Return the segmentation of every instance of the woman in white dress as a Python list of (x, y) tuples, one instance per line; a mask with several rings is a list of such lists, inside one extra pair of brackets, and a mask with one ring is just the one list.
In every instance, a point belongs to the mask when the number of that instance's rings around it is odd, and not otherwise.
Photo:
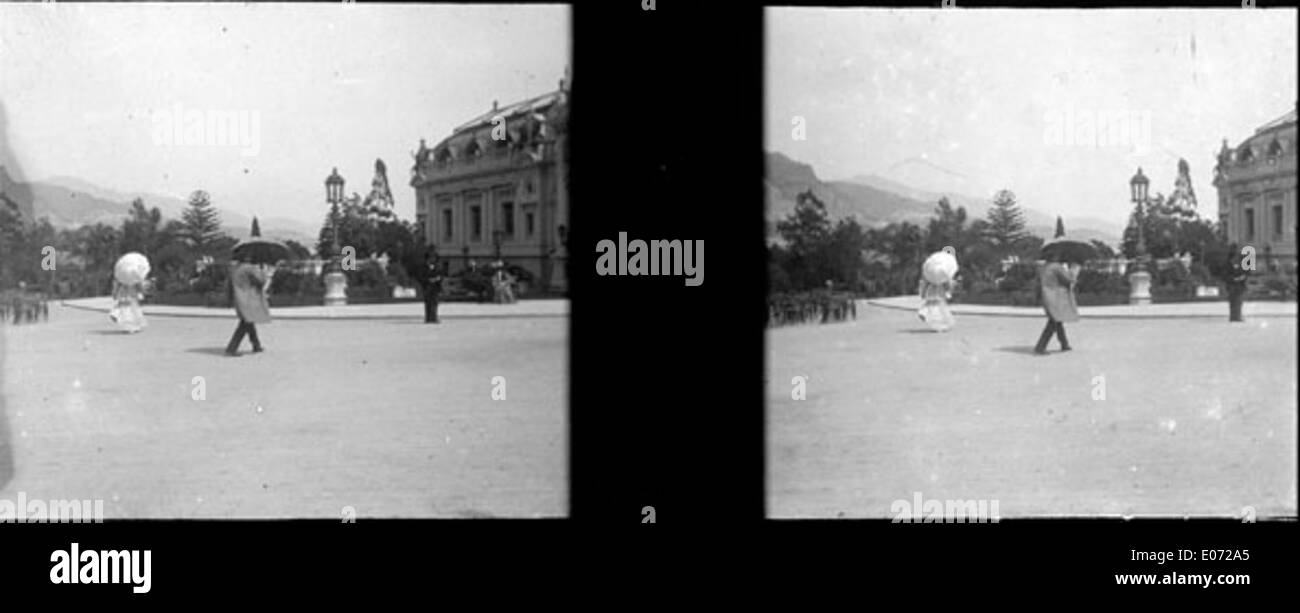
[(144, 298), (144, 289), (150, 270), (150, 266), (147, 257), (137, 252), (129, 252), (120, 257), (115, 264), (113, 276), (114, 281), (113, 294), (114, 305), (108, 317), (123, 330), (129, 333), (139, 332), (147, 325), (139, 303)]
[(114, 279), (113, 297), (115, 304), (109, 316), (121, 329), (129, 333), (137, 333), (148, 325), (141, 308), (140, 302), (143, 298), (143, 285), (140, 283), (124, 284)]
[(935, 331), (940, 332), (950, 330), (954, 324), (954, 319), (948, 307), (948, 302), (958, 270), (958, 263), (950, 250), (945, 250), (934, 253), (924, 262), (918, 291), (923, 302), (917, 313), (919, 318), (927, 323)]
[(919, 292), (923, 302), (918, 312), (918, 317), (937, 332), (948, 331), (954, 324), (954, 319), (948, 306), (948, 301), (951, 297), (951, 281), (936, 284), (921, 278)]

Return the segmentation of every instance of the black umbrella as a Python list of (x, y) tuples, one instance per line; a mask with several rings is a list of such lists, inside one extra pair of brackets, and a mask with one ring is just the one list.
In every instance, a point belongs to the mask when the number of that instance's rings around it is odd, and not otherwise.
[(1043, 245), (1040, 252), (1043, 259), (1051, 260), (1060, 259), (1067, 262), (1082, 263), (1096, 258), (1097, 254), (1094, 246), (1084, 241), (1062, 237), (1058, 237), (1047, 242)]
[(277, 241), (256, 237), (242, 241), (231, 250), (236, 260), (242, 260), (248, 259), (251, 263), (276, 265), (279, 261), (290, 259), (290, 253), (287, 246)]

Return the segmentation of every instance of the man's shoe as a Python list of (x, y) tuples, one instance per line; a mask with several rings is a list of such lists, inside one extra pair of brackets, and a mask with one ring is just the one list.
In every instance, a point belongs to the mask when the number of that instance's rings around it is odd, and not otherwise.
[(1036, 355), (1047, 355), (1047, 351), (1042, 349), (1034, 349), (1033, 352)]
[(1061, 352), (1065, 352), (1073, 350), (1071, 349), (1073, 348), (1069, 346), (1065, 346), (1061, 348)]
[(227, 357), (240, 357), (241, 354), (236, 351), (234, 351), (228, 350), (224, 352)]
[(264, 351), (264, 349), (263, 348), (259, 346), (252, 349), (253, 354), (254, 353), (260, 353)]

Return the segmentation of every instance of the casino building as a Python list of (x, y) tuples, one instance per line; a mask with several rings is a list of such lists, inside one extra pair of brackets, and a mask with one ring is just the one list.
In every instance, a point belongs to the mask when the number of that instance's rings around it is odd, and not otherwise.
[(425, 240), (454, 271), (470, 266), (471, 262), (487, 264), (498, 259), (523, 267), (534, 275), (533, 290), (565, 292), (569, 209), (569, 157), (568, 130), (569, 84), (562, 80), (554, 91), (499, 108), (495, 101), (491, 110), (460, 125), (432, 148), (421, 140), (409, 184), (416, 190), (417, 223), (423, 228)]
[(1255, 246), (1258, 260), (1271, 271), (1294, 271), (1296, 265), (1297, 113), (1294, 107), (1290, 112), (1258, 128), (1255, 133), (1234, 148), (1229, 148), (1226, 138), (1219, 153), (1214, 182), (1219, 198), (1219, 220), (1230, 242)]

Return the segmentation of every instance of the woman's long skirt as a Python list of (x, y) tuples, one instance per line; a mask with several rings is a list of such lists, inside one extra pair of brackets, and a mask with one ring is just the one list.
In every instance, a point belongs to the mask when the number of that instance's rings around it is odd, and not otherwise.
[(941, 298), (931, 298), (925, 300), (922, 306), (918, 311), (918, 316), (921, 320), (926, 322), (934, 331), (940, 332), (948, 330), (952, 328), (954, 324), (954, 319), (948, 306), (947, 301)]
[(146, 327), (147, 322), (137, 299), (120, 299), (110, 313), (110, 317), (120, 329), (130, 333), (138, 332)]

